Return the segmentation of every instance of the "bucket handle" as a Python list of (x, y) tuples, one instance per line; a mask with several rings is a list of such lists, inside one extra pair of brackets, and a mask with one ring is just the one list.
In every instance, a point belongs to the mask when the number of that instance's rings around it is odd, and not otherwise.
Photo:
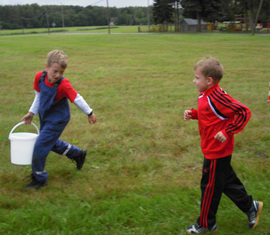
[[(17, 127), (21, 125), (25, 124), (25, 122), (21, 122), (19, 123), (13, 127), (9, 134), (9, 139), (10, 137), (10, 136)], [(38, 136), (39, 134), (39, 130), (37, 126), (32, 122), (30, 123), (36, 128), (37, 132)]]

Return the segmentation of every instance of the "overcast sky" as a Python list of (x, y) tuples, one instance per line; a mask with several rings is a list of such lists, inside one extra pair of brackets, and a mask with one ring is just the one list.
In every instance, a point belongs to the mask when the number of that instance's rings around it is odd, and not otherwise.
[[(107, 0), (0, 0), (0, 5), (18, 5), (33, 4), (35, 3), (39, 5), (75, 5), (84, 6), (84, 7), (89, 5), (102, 6), (107, 6)], [(112, 7), (119, 7), (117, 8), (132, 6), (144, 6), (153, 5), (153, 0), (108, 0), (109, 6)]]

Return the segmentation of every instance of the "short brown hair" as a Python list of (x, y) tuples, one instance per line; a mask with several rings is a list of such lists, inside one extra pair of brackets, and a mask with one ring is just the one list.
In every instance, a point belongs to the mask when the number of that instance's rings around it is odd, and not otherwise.
[(201, 68), (201, 73), (206, 77), (212, 77), (214, 80), (219, 81), (222, 79), (224, 71), (222, 64), (215, 58), (211, 57), (206, 57), (198, 61), (194, 67), (194, 70)]
[(62, 68), (66, 68), (68, 63), (68, 57), (63, 51), (59, 50), (52, 50), (54, 51), (50, 51), (47, 56), (47, 62), (48, 66), (50, 66), (54, 63), (55, 63), (59, 64)]

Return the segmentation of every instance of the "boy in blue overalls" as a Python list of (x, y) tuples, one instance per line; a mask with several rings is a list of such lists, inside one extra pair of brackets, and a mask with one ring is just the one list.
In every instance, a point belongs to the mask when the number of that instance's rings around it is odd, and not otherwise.
[(87, 152), (87, 150), (82, 150), (77, 147), (63, 141), (59, 138), (70, 119), (70, 111), (68, 102), (68, 98), (72, 104), (73, 103), (88, 116), (88, 120), (90, 124), (94, 124), (97, 120), (95, 115), (92, 110), (80, 94), (77, 93), (68, 80), (69, 79), (62, 77), (67, 66), (68, 58), (64, 51), (54, 50), (49, 52), (47, 58), (46, 71), (38, 72), (35, 77), (34, 86), (33, 84), (36, 96), (29, 111), (21, 120), (27, 124), (31, 123), (33, 116), (39, 113), (40, 125), (40, 133), (35, 144), (33, 152), (31, 182), (23, 189), (38, 189), (48, 184), (47, 183), (48, 174), (45, 170), (45, 164), (47, 156), (51, 150), (61, 155), (65, 155), (76, 163), (77, 169), (81, 169), (84, 163)]

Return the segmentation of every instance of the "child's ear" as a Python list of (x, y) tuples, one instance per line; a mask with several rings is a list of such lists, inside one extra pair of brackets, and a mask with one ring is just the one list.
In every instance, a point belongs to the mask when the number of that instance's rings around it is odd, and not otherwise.
[(50, 68), (49, 67), (47, 63), (46, 65), (46, 69)]
[(208, 77), (207, 79), (208, 85), (212, 86), (213, 85), (215, 84), (215, 80), (211, 77)]

